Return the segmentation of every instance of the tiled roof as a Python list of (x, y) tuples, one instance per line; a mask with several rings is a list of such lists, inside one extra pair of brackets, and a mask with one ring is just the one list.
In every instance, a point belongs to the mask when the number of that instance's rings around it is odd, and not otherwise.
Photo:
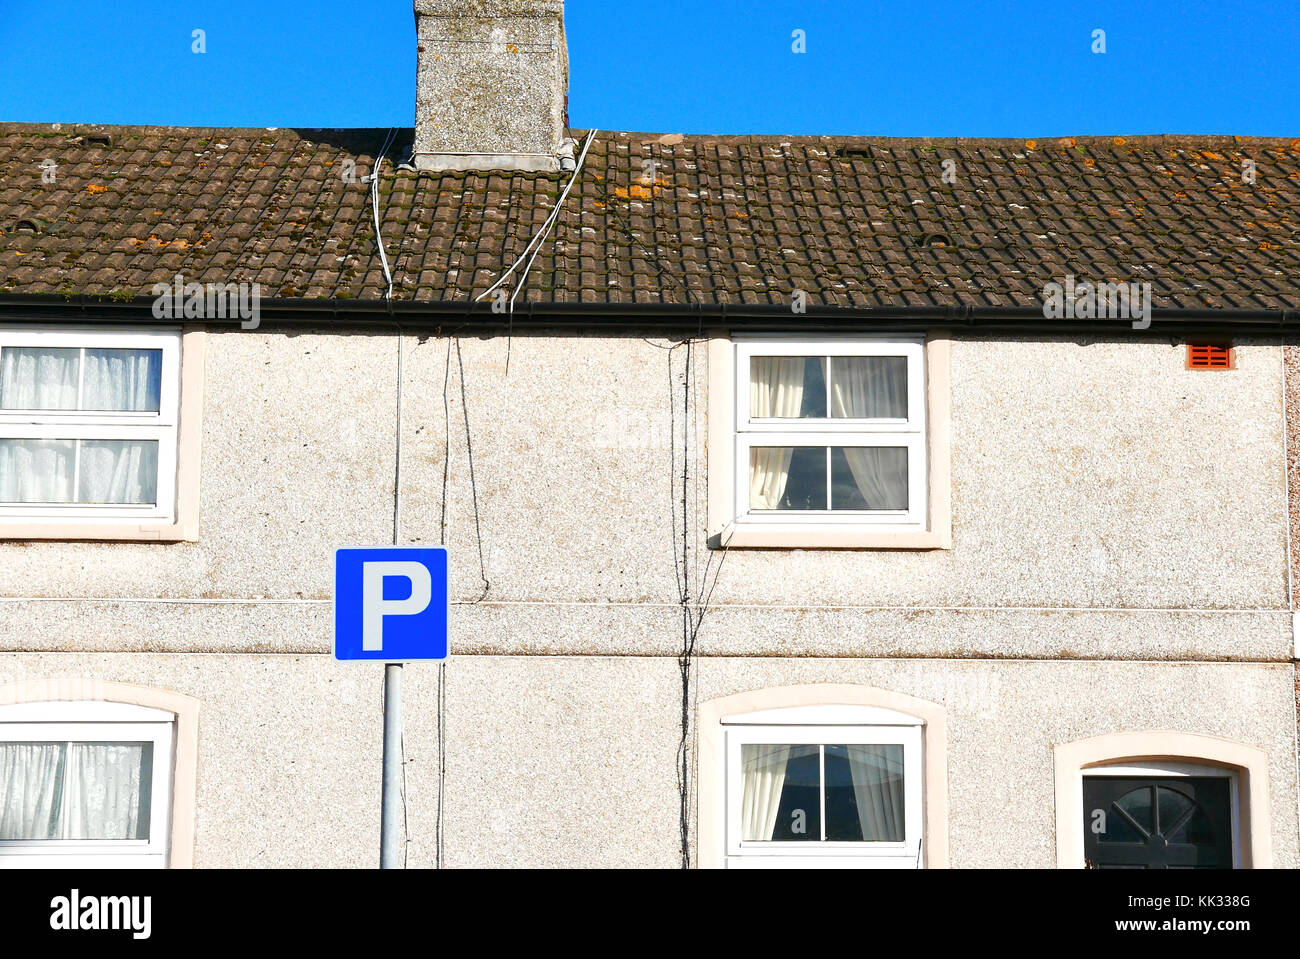
[[(913, 305), (1035, 306), (1044, 283), (1065, 278), (1151, 282), (1158, 308), (1300, 308), (1300, 140), (1193, 136), (1019, 140), (848, 139), (837, 137), (714, 137), (601, 132), (550, 239), (532, 267), (519, 301), (785, 304), (794, 288), (806, 290), (810, 305), (871, 307)], [(0, 124), (0, 292), (140, 295), (177, 273), (201, 282), (259, 281), (266, 297), (379, 298), (386, 285), (375, 245), (366, 175), (387, 130), (214, 129)], [(550, 211), (569, 174), (420, 174), (387, 164), (381, 176), (381, 228), (399, 299), (463, 301), (486, 287), (518, 257)], [(412, 135), (403, 130), (392, 153), (404, 156)], [(45, 160), (54, 161), (54, 183), (42, 181)], [(1255, 183), (1243, 182), (1246, 160), (1255, 163)]]

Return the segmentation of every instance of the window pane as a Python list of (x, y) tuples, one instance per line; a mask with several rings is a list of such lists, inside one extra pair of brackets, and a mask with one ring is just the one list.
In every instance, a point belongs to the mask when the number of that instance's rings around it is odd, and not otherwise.
[(821, 771), (820, 747), (816, 745), (796, 745), (788, 747), (789, 755), (777, 816), (771, 835), (772, 840), (789, 842), (800, 841), (821, 842)]
[(71, 501), (74, 470), (75, 440), (18, 439), (0, 439), (0, 503), (66, 503)]
[(905, 836), (904, 769), (904, 747), (900, 744), (854, 744), (846, 746), (827, 746), (828, 803), (828, 839), (830, 799), (829, 788), (831, 750), (842, 750), (847, 762), (853, 797), (858, 819), (860, 840), (902, 842)]
[(832, 417), (907, 419), (907, 359), (901, 356), (830, 357), (830, 412)]
[(158, 473), (158, 441), (84, 440), (81, 444), (80, 477), (78, 502), (88, 504), (155, 504)]
[(832, 487), (832, 509), (906, 510), (908, 506), (908, 453), (906, 447), (837, 447), (831, 449)]
[(826, 447), (750, 447), (750, 508), (772, 510), (826, 510)]
[(791, 357), (763, 356), (751, 358), (750, 381), (750, 415), (754, 418), (825, 418), (827, 414), (827, 402), (822, 357)]
[(87, 349), (85, 355), (85, 377), (81, 409), (97, 411), (158, 411), (160, 407), (162, 364), (162, 351), (147, 349)]
[(1143, 833), (1149, 834), (1155, 829), (1151, 801), (1152, 787), (1144, 785), (1121, 797), (1105, 810), (1105, 831), (1097, 835), (1100, 843), (1143, 843), (1146, 838)]
[[(810, 748), (815, 758), (817, 747), (757, 744), (745, 744), (741, 747), (742, 781), (741, 829), (743, 841), (770, 841), (777, 831), (790, 764), (793, 760), (797, 766), (805, 761)], [(807, 773), (796, 768), (796, 778)]]
[(827, 841), (860, 841), (862, 837), (852, 776), (846, 745), (826, 745), (825, 750), (824, 768), (825, 782), (825, 832)]
[(763, 745), (747, 744), (742, 747), (742, 839), (753, 841), (820, 841), (820, 747), (816, 745)]
[(0, 840), (71, 840), (148, 839), (152, 780), (152, 742), (89, 743), (26, 743), (0, 743)]
[(11, 409), (71, 410), (76, 408), (79, 371), (79, 349), (71, 348), (7, 347), (0, 349), (0, 408)]

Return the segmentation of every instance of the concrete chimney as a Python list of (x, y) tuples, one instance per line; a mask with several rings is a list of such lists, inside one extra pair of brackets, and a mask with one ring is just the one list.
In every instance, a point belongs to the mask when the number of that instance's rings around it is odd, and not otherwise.
[(417, 86), (413, 164), (421, 170), (510, 170), (557, 171), (566, 133), (568, 69), (561, 0), (414, 0), (417, 35)]

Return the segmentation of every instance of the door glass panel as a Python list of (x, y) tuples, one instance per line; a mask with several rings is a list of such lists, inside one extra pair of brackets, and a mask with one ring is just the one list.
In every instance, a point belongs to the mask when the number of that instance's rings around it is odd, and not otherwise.
[(1231, 868), (1233, 863), (1230, 784), (1228, 777), (1206, 776), (1126, 777), (1084, 776), (1084, 841), (1086, 862), (1093, 868)]
[(1143, 842), (1153, 829), (1153, 811), (1151, 805), (1151, 788), (1143, 787), (1132, 791), (1121, 797), (1107, 809), (1106, 831), (1098, 836), (1101, 842)]

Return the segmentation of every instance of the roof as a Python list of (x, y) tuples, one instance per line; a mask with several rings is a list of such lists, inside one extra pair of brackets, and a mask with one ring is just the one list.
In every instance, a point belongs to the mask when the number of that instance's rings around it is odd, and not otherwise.
[[(739, 136), (717, 137), (600, 132), (546, 246), (530, 270), (520, 302), (630, 304), (788, 304), (792, 290), (803, 289), (810, 305), (864, 308), (904, 306), (1026, 307), (1040, 305), (1043, 284), (1064, 279), (1151, 282), (1156, 306), (1190, 309), (1295, 309), (1300, 299), (1300, 140), (1197, 136), (1154, 136), (1025, 140)], [(365, 175), (388, 131), (105, 127), (0, 123), (0, 293), (143, 295), (158, 281), (260, 282), (265, 297), (365, 300), (383, 297), (386, 285), (376, 247)], [(413, 172), (387, 163), (381, 174), (381, 229), (398, 299), (425, 302), (470, 300), (519, 257), (550, 211), (569, 174)], [(408, 152), (412, 131), (403, 130), (391, 155)], [(1255, 162), (1256, 182), (1242, 182), (1245, 160)], [(42, 182), (42, 164), (55, 163), (53, 183)], [(953, 183), (943, 181), (946, 160), (952, 160)]]

